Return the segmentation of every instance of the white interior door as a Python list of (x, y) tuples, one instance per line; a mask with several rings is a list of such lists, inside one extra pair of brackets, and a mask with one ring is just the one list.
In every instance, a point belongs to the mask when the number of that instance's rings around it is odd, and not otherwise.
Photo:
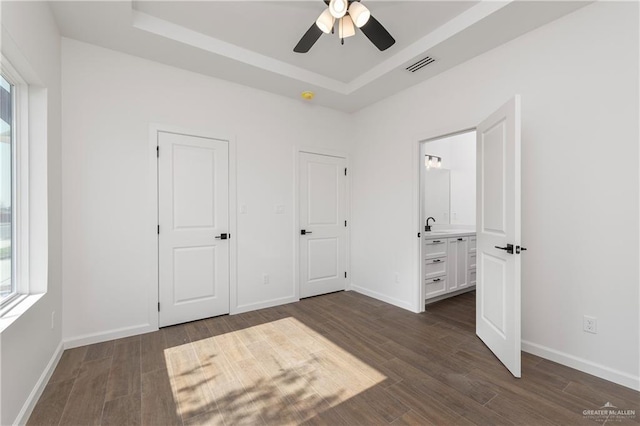
[(229, 234), (228, 177), (228, 142), (219, 140), (158, 131), (158, 148), (159, 260), (159, 323), (160, 327), (228, 313), (229, 309), (229, 242), (226, 238)]
[(346, 289), (346, 160), (342, 158), (308, 153), (299, 153), (299, 193), (300, 241), (299, 248), (300, 294), (302, 298)]
[(477, 236), (476, 333), (516, 378), (521, 376), (521, 292), (520, 241), (521, 235), (520, 206), (520, 100), (518, 95), (499, 109), (477, 127), (477, 205), (476, 222)]

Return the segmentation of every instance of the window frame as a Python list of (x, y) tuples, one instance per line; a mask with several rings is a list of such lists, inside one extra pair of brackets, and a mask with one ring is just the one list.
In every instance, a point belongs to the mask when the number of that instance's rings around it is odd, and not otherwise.
[(12, 252), (11, 256), (13, 288), (11, 294), (0, 301), (0, 316), (18, 304), (29, 292), (29, 199), (28, 114), (28, 86), (26, 82), (6, 58), (3, 54), (0, 63), (0, 72), (7, 82), (12, 85), (12, 161)]

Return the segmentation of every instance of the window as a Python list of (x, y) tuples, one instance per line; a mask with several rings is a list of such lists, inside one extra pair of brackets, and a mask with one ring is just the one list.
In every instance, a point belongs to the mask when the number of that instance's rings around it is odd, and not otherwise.
[(0, 304), (4, 304), (17, 294), (15, 275), (15, 216), (14, 212), (15, 204), (15, 127), (14, 115), (15, 109), (15, 87), (3, 73), (0, 77)]

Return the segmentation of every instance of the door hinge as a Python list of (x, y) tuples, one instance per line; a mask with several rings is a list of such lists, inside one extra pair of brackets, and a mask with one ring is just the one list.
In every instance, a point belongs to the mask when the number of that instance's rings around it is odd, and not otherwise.
[(347, 272), (344, 272), (344, 277), (347, 278)]
[(157, 233), (159, 236), (160, 232), (160, 225), (157, 225)]
[(160, 312), (160, 302), (158, 302), (158, 312)]
[(347, 176), (347, 168), (345, 168), (344, 171), (344, 175)]
[(344, 222), (344, 226), (347, 227), (347, 222), (346, 219)]
[(159, 146), (156, 147), (157, 158), (159, 158)]

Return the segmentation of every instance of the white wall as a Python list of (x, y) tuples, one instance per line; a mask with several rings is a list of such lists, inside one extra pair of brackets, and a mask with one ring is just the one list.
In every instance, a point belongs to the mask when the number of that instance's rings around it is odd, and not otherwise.
[[(516, 93), (522, 94), (522, 237), (529, 250), (523, 257), (522, 280), (522, 335), (526, 349), (639, 389), (639, 256), (638, 3), (598, 2), (540, 28), (419, 85), (360, 111), (354, 116), (357, 131), (353, 157), (352, 283), (358, 290), (411, 309), (420, 310), (418, 283), (418, 141), (475, 126)], [(581, 331), (584, 314), (598, 317), (598, 335)], [(602, 152), (608, 153), (608, 162), (600, 161)], [(400, 273), (400, 284), (394, 283), (394, 273)], [(370, 232), (382, 228), (394, 232)]]
[[(47, 365), (53, 365), (59, 352), (61, 340), (62, 285), (61, 280), (61, 133), (60, 36), (48, 4), (41, 2), (1, 2), (2, 51), (7, 54), (9, 60), (23, 73), (28, 71), (29, 75), (23, 75), (28, 83), (38, 83), (31, 88), (30, 113), (32, 117), (46, 115), (46, 123), (40, 122), (30, 128), (32, 143), (31, 162), (46, 162), (48, 189), (38, 187), (45, 180), (40, 177), (37, 181), (31, 176), (32, 194), (44, 194), (48, 191), (48, 226), (34, 223), (31, 229), (32, 254), (39, 254), (33, 260), (31, 267), (48, 264), (48, 271), (32, 271), (32, 289), (38, 292), (47, 291), (24, 314), (10, 323), (0, 336), (0, 424), (11, 424), (15, 421), (26, 421), (25, 417), (36, 401), (41, 384), (46, 383)], [(30, 200), (33, 215), (40, 216), (42, 212), (37, 210), (47, 203), (41, 197)], [(48, 239), (48, 250), (37, 244)], [(46, 151), (34, 143), (46, 143)], [(52, 312), (57, 312), (52, 329)], [(41, 106), (44, 111), (37, 110), (41, 107), (37, 102), (46, 100)], [(41, 258), (48, 252), (48, 259)], [(48, 158), (40, 157), (45, 152)], [(29, 170), (34, 174), (40, 170)]]
[[(244, 310), (294, 300), (294, 243), (298, 237), (294, 225), (294, 146), (317, 147), (349, 152), (350, 117), (346, 114), (141, 59), (68, 39), (63, 39), (63, 174), (65, 303), (64, 308), (64, 339), (76, 344), (124, 333), (141, 332), (158, 312), (148, 311), (149, 301), (157, 301), (153, 288), (154, 249), (148, 243), (154, 239), (156, 225), (149, 206), (151, 196), (149, 124), (156, 123), (233, 136), (237, 145), (237, 205), (247, 205), (247, 213), (238, 215), (238, 297), (232, 304)], [(285, 214), (275, 214), (275, 205), (285, 205)], [(270, 273), (270, 284), (263, 285), (263, 273)]]

